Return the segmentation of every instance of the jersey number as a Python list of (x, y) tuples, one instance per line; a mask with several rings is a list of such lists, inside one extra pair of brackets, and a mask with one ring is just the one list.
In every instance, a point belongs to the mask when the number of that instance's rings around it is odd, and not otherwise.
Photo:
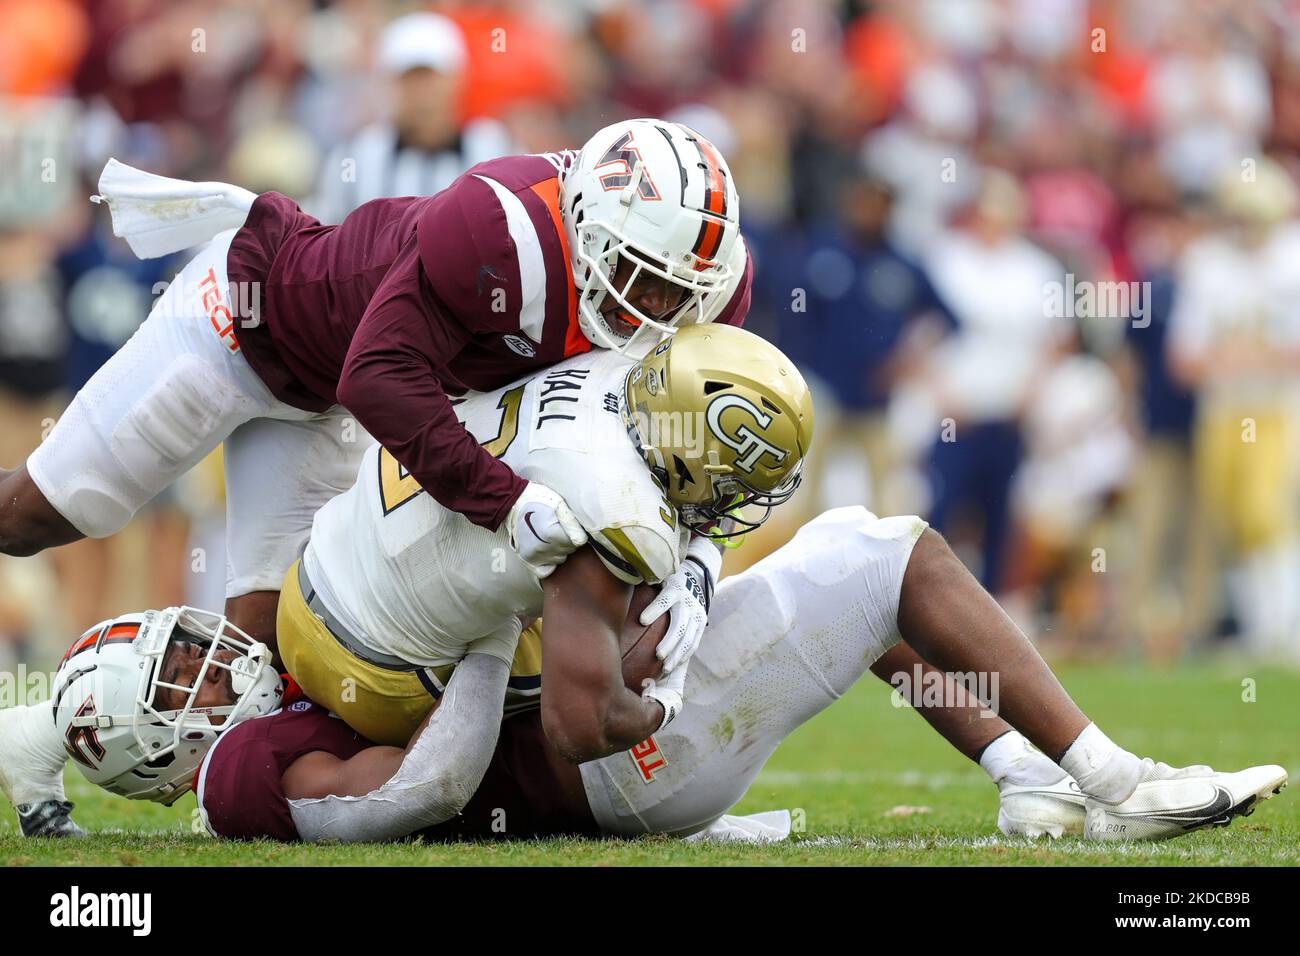
[[(424, 491), (417, 481), (392, 455), (387, 449), (381, 447), (378, 458), (381, 505), (386, 516)], [(502, 458), (517, 436), (519, 428), (519, 417), (525, 386), (520, 385), (503, 393), (498, 406), (502, 415), (497, 435), (491, 439), (482, 443), (482, 447), (495, 458)]]

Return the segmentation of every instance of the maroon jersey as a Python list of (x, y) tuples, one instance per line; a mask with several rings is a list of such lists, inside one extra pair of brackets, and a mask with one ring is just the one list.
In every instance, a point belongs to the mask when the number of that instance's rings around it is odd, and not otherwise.
[(307, 699), (300, 699), (264, 717), (246, 720), (222, 735), (205, 756), (195, 786), (198, 804), (209, 831), (218, 836), (242, 839), (264, 837), (285, 841), (298, 840), (282, 785), (282, 775), (293, 762), (309, 752), (324, 751), (345, 760), (373, 744), (354, 732), (345, 722)]
[[(198, 804), (208, 829), (216, 836), (240, 839), (269, 838), (284, 841), (299, 840), (282, 783), (283, 774), (294, 761), (305, 754), (324, 751), (344, 760), (375, 744), (356, 734), (342, 720), (303, 698), (267, 716), (244, 721), (221, 736), (206, 756), (196, 783)], [(421, 832), (426, 839), (487, 838), (496, 836), (522, 838), (565, 833), (591, 835), (598, 833), (576, 765), (566, 763), (546, 741), (538, 709), (505, 719), (492, 761), (480, 786), (459, 817)]]
[[(492, 530), (498, 527), (525, 484), (505, 464), (491, 457), (458, 422), (446, 393), (491, 390), (591, 347), (578, 325), (576, 292), (558, 206), (559, 175), (571, 153), (506, 157), (478, 164), (436, 196), (376, 200), (361, 206), (336, 226), (324, 226), (277, 192), (260, 195), (229, 249), (229, 281), (255, 309), (253, 324), (237, 331), (239, 344), (251, 366), (281, 401), (314, 412), (342, 403), (439, 503)], [(752, 266), (747, 262), (744, 278), (717, 321), (740, 325), (748, 309)]]

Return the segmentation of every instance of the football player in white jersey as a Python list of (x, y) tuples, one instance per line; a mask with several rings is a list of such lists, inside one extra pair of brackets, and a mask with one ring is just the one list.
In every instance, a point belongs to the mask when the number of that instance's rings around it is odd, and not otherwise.
[[(794, 492), (812, 432), (812, 403), (802, 376), (777, 349), (752, 334), (730, 326), (708, 324), (684, 329), (637, 363), (610, 350), (581, 354), (507, 388), (474, 396), (456, 407), (461, 423), (486, 449), (528, 481), (549, 482), (569, 502), (591, 543), (547, 588), (572, 609), (565, 634), (533, 628), (520, 645), (521, 630), (548, 605), (538, 573), (512, 547), (509, 525), (490, 532), (431, 498), (386, 450), (375, 445), (364, 455), (356, 484), (318, 511), (301, 561), (289, 568), (279, 603), (276, 634), (281, 661), (305, 692), (375, 742), (403, 745), (440, 698), (452, 664), (470, 700), (495, 702), (496, 714), (460, 719), (454, 747), (440, 750), (439, 779), (468, 778), (495, 742), (466, 731), (499, 725), (503, 696), (538, 697), (539, 659), (547, 662), (542, 704), (548, 731), (575, 762), (628, 749), (668, 723), (680, 710), (687, 666), (722, 559), (710, 537), (723, 523), (752, 527)], [(663, 594), (644, 613), (647, 624), (671, 604), (669, 632), (659, 648), (665, 671), (640, 694), (623, 687), (617, 644), (635, 583), (666, 583)], [(442, 723), (451, 723), (457, 712), (445, 704)]]
[[(496, 712), (443, 713), (430, 726), (456, 725), (430, 767), (429, 778), (472, 781), (456, 791), (467, 800), (496, 741), (467, 731), (499, 726), (503, 695), (539, 697), (548, 735), (574, 763), (624, 751), (661, 729), (680, 712), (687, 665), (702, 628), (686, 626), (683, 616), (704, 617), (722, 558), (710, 535), (723, 534), (720, 524), (752, 526), (794, 492), (813, 430), (809, 390), (794, 365), (773, 346), (741, 329), (709, 324), (685, 328), (637, 362), (608, 350), (579, 355), (506, 388), (473, 396), (455, 408), (464, 428), (520, 476), (555, 489), (567, 503), (591, 541), (543, 582), (511, 546), (508, 527), (491, 533), (436, 502), (380, 447), (367, 451), (356, 484), (318, 511), (304, 555), (285, 578), (277, 618), (278, 651), (288, 671), (311, 700), (330, 709), (370, 741), (403, 746), (442, 695), (448, 666), (457, 665), (463, 700), (495, 705)], [(639, 694), (624, 687), (617, 648), (635, 584), (670, 581), (665, 599), (684, 610), (658, 648), (666, 669)], [(558, 628), (548, 622), (555, 606), (563, 606)], [(540, 617), (547, 623), (524, 634), (524, 624)]]

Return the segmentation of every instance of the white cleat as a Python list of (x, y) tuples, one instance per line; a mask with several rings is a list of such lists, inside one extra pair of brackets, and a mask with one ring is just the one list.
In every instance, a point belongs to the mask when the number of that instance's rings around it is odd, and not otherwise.
[(1174, 769), (1162, 764), (1154, 764), (1129, 798), (1117, 804), (1107, 804), (1089, 797), (1086, 801), (1085, 839), (1103, 841), (1132, 841), (1168, 839), (1210, 826), (1227, 826), (1234, 817), (1251, 814), (1259, 802), (1279, 793), (1287, 783), (1287, 773), (1282, 767), (1274, 765), (1257, 766), (1235, 773), (1216, 772), (1207, 767)]
[(1004, 835), (1036, 838), (1047, 836), (1054, 839), (1064, 836), (1076, 836), (1083, 833), (1085, 818), (1085, 798), (1074, 779), (1067, 775), (1057, 783), (1044, 786), (1021, 786), (1005, 783), (999, 785), (1000, 797), (998, 828)]

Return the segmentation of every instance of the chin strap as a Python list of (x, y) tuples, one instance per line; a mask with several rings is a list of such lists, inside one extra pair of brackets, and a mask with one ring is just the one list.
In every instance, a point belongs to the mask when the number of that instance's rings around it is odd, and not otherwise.
[(406, 755), (396, 774), (380, 788), (360, 797), (328, 797), (289, 801), (290, 813), (300, 837), (305, 841), (370, 842), (396, 840), (450, 819), (462, 811), (479, 786), (491, 761), (501, 725), (509, 665), (493, 655), (470, 653), (456, 667), (437, 710)]

